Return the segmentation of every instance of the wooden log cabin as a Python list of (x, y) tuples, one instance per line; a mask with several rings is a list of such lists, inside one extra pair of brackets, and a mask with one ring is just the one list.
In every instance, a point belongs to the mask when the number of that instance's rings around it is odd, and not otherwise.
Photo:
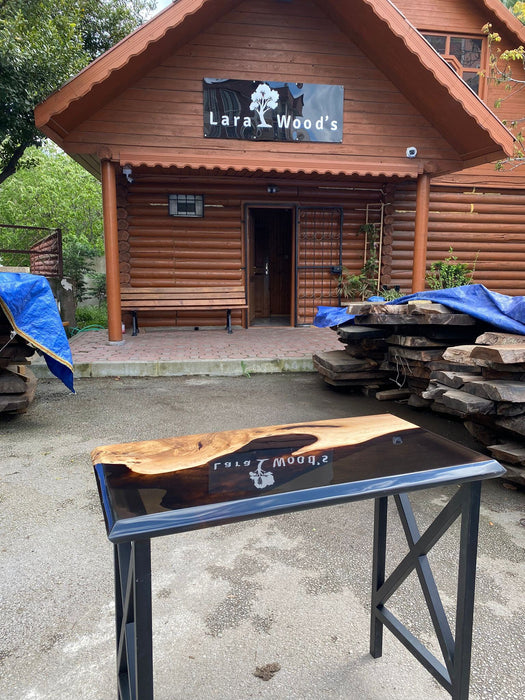
[[(178, 0), (100, 57), (34, 110), (39, 129), (102, 181), (110, 342), (121, 342), (122, 296), (128, 288), (178, 290), (187, 297), (194, 288), (214, 289), (220, 301), (222, 290), (242, 287), (246, 306), (232, 309), (233, 323), (248, 326), (277, 320), (286, 325), (310, 324), (319, 305), (338, 305), (337, 278), (343, 265), (357, 274), (364, 262), (363, 224), (374, 224), (380, 240), (380, 284), (416, 291), (424, 288), (427, 265), (448, 255), (450, 247), (462, 262), (477, 259), (475, 280), (503, 293), (521, 294), (525, 265), (525, 189), (520, 172), (498, 173), (493, 163), (514, 153), (515, 139), (500, 120), (524, 113), (525, 91), (505, 100), (497, 116), (490, 107), (498, 96), (508, 94), (478, 74), (488, 63), (487, 41), (480, 28), (490, 20), (508, 48), (525, 43), (525, 28), (496, 0), (370, 0)], [(141, 326), (223, 326), (225, 311), (191, 304), (191, 299), (177, 308), (163, 308), (161, 300), (140, 311)]]

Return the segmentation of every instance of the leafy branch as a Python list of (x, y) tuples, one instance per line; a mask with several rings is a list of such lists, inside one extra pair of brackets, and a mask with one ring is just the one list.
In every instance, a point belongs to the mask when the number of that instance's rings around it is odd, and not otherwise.
[[(493, 30), (492, 24), (488, 23), (482, 29), (483, 33), (487, 36), (489, 49), (489, 69), (487, 79), (497, 86), (502, 86), (507, 94), (497, 99), (494, 104), (495, 109), (500, 108), (504, 102), (517, 95), (525, 89), (525, 80), (515, 77), (512, 68), (517, 61), (525, 69), (525, 48), (521, 45), (515, 48), (501, 50), (498, 45), (501, 41), (501, 36)], [(516, 139), (515, 152), (511, 157), (496, 162), (496, 170), (512, 170), (525, 163), (525, 156), (524, 139), (520, 125), (524, 118), (519, 118), (509, 122), (504, 120), (504, 124), (513, 130)], [(519, 20), (525, 23), (525, 2), (518, 1), (510, 9)], [(480, 75), (484, 75), (484, 71), (480, 71)]]
[(43, 135), (35, 128), (33, 113), (34, 107), (95, 58), (133, 30), (156, 5), (154, 0), (37, 0), (0, 0), (0, 184), (14, 173), (27, 147), (43, 145)]

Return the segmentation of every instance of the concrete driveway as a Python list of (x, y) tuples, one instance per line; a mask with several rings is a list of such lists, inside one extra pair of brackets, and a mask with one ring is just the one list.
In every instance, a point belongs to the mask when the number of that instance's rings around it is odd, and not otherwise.
[[(115, 698), (112, 548), (106, 537), (89, 454), (96, 445), (199, 432), (390, 411), (472, 445), (462, 425), (399, 406), (329, 390), (315, 374), (284, 374), (229, 378), (115, 378), (77, 380), (77, 396), (70, 395), (57, 380), (39, 381), (36, 401), (26, 415), (13, 418), (0, 417), (1, 522), (0, 637), (0, 697), (6, 700), (107, 700)], [(383, 658), (375, 661), (368, 656), (368, 616), (373, 502), (365, 501), (155, 539), (152, 546), (155, 679), (157, 700), (242, 700), (246, 699), (435, 700), (450, 697), (386, 630)], [(524, 644), (525, 574), (525, 495), (496, 481), (483, 485), (471, 694), (472, 700), (521, 700), (525, 697)], [(394, 608), (413, 631), (436, 650), (429, 615), (416, 605), (422, 598), (417, 579), (411, 576), (397, 594)], [(453, 606), (457, 532), (455, 527), (430, 555), (446, 608)], [(421, 528), (434, 517), (456, 487), (419, 492), (412, 503)], [(391, 569), (406, 550), (399, 527), (390, 528)], [(268, 682), (254, 676), (255, 667), (278, 661), (282, 669)]]

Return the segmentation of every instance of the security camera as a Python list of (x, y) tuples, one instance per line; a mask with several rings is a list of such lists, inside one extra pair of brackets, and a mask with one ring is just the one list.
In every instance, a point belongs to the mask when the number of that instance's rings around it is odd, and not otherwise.
[(129, 183), (133, 183), (132, 173), (132, 169), (131, 166), (127, 165), (122, 168), (122, 172), (123, 174), (126, 178)]
[(406, 149), (406, 157), (409, 158), (415, 158), (417, 155), (417, 149), (415, 146), (411, 146)]

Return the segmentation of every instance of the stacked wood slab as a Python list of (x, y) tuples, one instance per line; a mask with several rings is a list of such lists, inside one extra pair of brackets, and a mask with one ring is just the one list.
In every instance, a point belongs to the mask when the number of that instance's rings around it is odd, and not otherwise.
[(24, 339), (17, 335), (12, 335), (12, 329), (7, 318), (0, 309), (0, 413), (24, 413), (28, 408), (34, 397), (37, 381), (34, 375), (28, 368), (29, 361), (27, 358), (34, 354), (34, 349)]
[(333, 386), (352, 387), (369, 387), (376, 390), (388, 385), (388, 371), (382, 368), (386, 349), (385, 334), (381, 329), (365, 328), (354, 326), (345, 326), (338, 329), (339, 339), (346, 345), (345, 350), (320, 353), (313, 356), (314, 365), (323, 378), (325, 382)]
[(333, 386), (355, 387), (380, 399), (406, 399), (411, 407), (426, 408), (463, 420), (466, 427), (494, 458), (508, 466), (510, 478), (525, 485), (525, 336), (501, 333), (463, 313), (457, 313), (442, 305), (429, 302), (411, 302), (399, 305), (363, 302), (349, 305), (348, 312), (355, 315), (355, 325), (341, 326), (336, 330), (345, 350), (314, 354), (314, 365), (327, 383)]
[(420, 302), (398, 305), (387, 305), (380, 303), (361, 302), (349, 305), (348, 312), (355, 315), (355, 325), (340, 326), (337, 331), (340, 340), (345, 346), (345, 350), (314, 355), (314, 365), (330, 385), (363, 387), (366, 393), (372, 393), (374, 389), (382, 391), (393, 390), (384, 398), (397, 397), (415, 395), (422, 401), (421, 395), (428, 387), (431, 372), (435, 369), (464, 369), (459, 362), (446, 363), (442, 361), (442, 353), (451, 344), (462, 342), (473, 342), (479, 331), (476, 321), (466, 314), (457, 314), (439, 304)]
[(471, 369), (464, 372), (433, 372), (426, 395), (432, 401), (432, 408), (461, 418), (469, 432), (486, 447), (487, 451), (507, 468), (509, 478), (525, 485), (525, 336), (491, 332), (487, 332), (478, 337), (475, 343), (448, 348), (444, 353), (444, 359), (458, 360)]

